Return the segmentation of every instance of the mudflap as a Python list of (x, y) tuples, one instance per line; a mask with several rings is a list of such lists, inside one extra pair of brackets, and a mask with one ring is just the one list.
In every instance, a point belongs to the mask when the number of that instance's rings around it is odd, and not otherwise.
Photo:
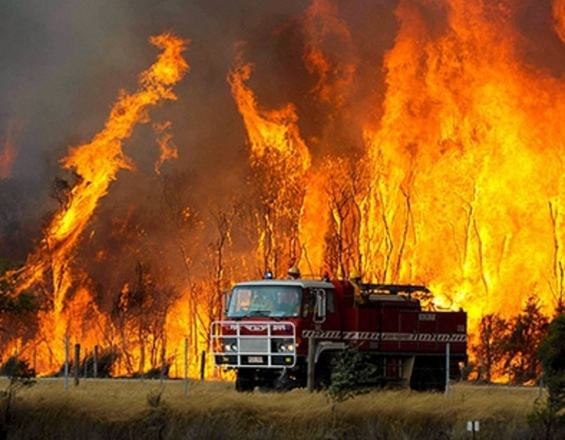
[(280, 374), (273, 380), (273, 388), (275, 391), (282, 392), (289, 391), (296, 387), (295, 381), (290, 376), (286, 368), (281, 370)]

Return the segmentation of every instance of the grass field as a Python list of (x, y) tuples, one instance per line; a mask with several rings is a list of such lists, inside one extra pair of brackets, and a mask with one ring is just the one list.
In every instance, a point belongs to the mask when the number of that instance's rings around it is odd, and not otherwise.
[[(449, 395), (403, 391), (375, 391), (335, 405), (322, 393), (310, 394), (301, 389), (285, 393), (235, 393), (232, 383), (216, 382), (190, 382), (188, 397), (184, 397), (182, 381), (165, 381), (159, 400), (160, 381), (94, 380), (90, 379), (65, 391), (61, 380), (43, 380), (32, 387), (19, 392), (9, 428), (9, 439), (215, 439), (288, 439), (292, 438), (325, 439), (464, 439), (472, 437), (466, 431), (466, 420), (479, 420), (481, 424), (478, 439), (527, 439), (538, 437), (528, 424), (527, 417), (540, 393), (538, 388), (520, 388), (497, 386), (455, 385)], [(5, 387), (7, 382), (0, 382), (0, 387)]]

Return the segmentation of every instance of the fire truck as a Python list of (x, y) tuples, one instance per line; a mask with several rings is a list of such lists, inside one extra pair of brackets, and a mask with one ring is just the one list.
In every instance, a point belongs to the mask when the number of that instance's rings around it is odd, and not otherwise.
[(363, 358), (374, 372), (370, 381), (376, 385), (407, 387), (417, 390), (442, 390), (449, 379), (457, 379), (460, 374), (460, 366), (466, 362), (466, 315), (464, 311), (429, 311), (422, 308), (419, 297), (430, 292), (425, 286), (363, 283), (359, 280), (319, 280), (298, 278), (285, 280), (267, 279), (237, 283), (227, 298), (223, 320), (211, 323), (211, 347), (216, 366), (234, 370), (236, 374), (235, 388), (239, 391), (252, 391), (257, 387), (282, 390), (306, 386), (308, 374), (317, 388), (328, 387), (337, 358), (349, 349), (363, 354)]

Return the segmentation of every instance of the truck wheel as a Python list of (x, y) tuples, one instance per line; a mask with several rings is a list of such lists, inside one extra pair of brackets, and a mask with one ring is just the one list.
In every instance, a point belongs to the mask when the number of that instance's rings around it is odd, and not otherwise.
[(440, 357), (434, 358), (425, 358), (421, 357), (416, 359), (410, 383), (410, 388), (417, 391), (433, 391), (440, 392), (445, 389), (445, 366), (444, 368), (445, 358)]
[(324, 390), (329, 388), (332, 382), (332, 359), (329, 355), (324, 357), (321, 357), (321, 361), (316, 365), (315, 374), (315, 383), (314, 385), (316, 390)]
[(255, 389), (255, 384), (254, 375), (246, 374), (238, 370), (235, 384), (235, 388), (237, 392), (251, 392)]

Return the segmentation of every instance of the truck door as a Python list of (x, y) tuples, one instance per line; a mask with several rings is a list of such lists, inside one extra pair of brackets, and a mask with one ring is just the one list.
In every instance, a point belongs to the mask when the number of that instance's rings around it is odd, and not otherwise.
[(340, 331), (341, 331), (338, 311), (336, 306), (335, 289), (311, 289), (311, 293), (313, 294), (315, 307), (314, 307), (312, 319), (314, 323), (315, 328), (323, 331), (323, 334), (329, 336), (321, 339), (341, 339)]

